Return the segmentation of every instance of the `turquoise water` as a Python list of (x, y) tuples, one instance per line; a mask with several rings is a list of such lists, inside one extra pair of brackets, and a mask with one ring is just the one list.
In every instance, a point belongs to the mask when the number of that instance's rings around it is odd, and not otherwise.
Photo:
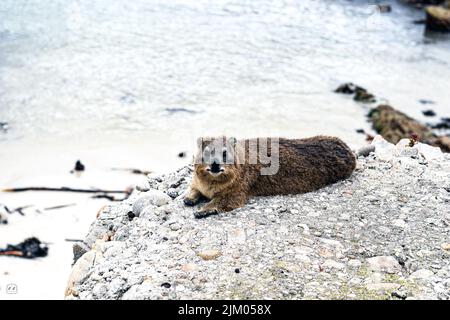
[(192, 140), (198, 135), (224, 133), (239, 136), (273, 135), (302, 136), (322, 133), (341, 136), (353, 145), (363, 144), (364, 137), (355, 133), (355, 129), (369, 127), (364, 118), (367, 108), (332, 92), (341, 82), (352, 81), (361, 85), (415, 117), (421, 118), (422, 107), (418, 99), (428, 99), (436, 102), (431, 107), (441, 116), (450, 116), (450, 97), (447, 90), (450, 77), (450, 39), (445, 36), (425, 36), (421, 25), (412, 24), (413, 20), (423, 18), (423, 13), (392, 1), (393, 12), (386, 14), (375, 12), (372, 1), (316, 0), (279, 1), (256, 0), (248, 1), (149, 1), (1, 0), (0, 5), (0, 121), (8, 121), (11, 129), (5, 134), (0, 133), (0, 144), (13, 141), (17, 145), (43, 140), (48, 144), (76, 138), (81, 146), (86, 141), (99, 143), (113, 137), (146, 139), (173, 143)]

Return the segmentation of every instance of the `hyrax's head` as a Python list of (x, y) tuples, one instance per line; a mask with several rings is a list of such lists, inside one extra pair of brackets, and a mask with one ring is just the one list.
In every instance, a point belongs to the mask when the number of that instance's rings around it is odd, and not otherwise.
[(226, 182), (234, 179), (237, 173), (236, 170), (236, 138), (216, 137), (218, 138), (199, 138), (197, 141), (198, 150), (194, 162), (195, 171), (198, 176), (209, 181)]

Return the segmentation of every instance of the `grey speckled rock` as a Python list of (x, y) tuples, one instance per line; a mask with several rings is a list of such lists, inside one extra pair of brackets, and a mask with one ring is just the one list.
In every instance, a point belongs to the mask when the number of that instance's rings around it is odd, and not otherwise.
[[(96, 253), (85, 253), (76, 267), (71, 280), (69, 299), (359, 299), (450, 299), (450, 246), (450, 155), (445, 154), (425, 159), (421, 152), (413, 152), (407, 144), (394, 146), (376, 138), (376, 151), (358, 159), (356, 171), (349, 179), (308, 194), (254, 198), (243, 208), (199, 220), (193, 217), (198, 207), (184, 207), (182, 196), (188, 188), (192, 172), (192, 167), (186, 167), (165, 176), (151, 176), (148, 181), (149, 192), (134, 191), (129, 199), (105, 208), (91, 227), (85, 241)], [(139, 218), (129, 219), (128, 214), (132, 209), (141, 214)], [(173, 199), (167, 195), (167, 191), (178, 196)], [(99, 242), (98, 238), (112, 239), (108, 242)], [(152, 202), (157, 197), (148, 195), (157, 195), (161, 202)]]
[(168, 202), (172, 200), (168, 195), (161, 191), (155, 190), (151, 190), (141, 194), (139, 198), (135, 202), (133, 205), (132, 210), (136, 217), (139, 217), (141, 213), (146, 207), (151, 206), (155, 206), (159, 207), (164, 205), (168, 203)]

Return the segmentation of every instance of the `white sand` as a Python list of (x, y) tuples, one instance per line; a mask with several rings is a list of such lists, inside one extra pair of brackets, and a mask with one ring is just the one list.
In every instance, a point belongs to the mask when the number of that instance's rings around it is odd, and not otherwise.
[[(86, 234), (99, 209), (110, 201), (103, 199), (92, 199), (90, 194), (51, 192), (26, 192), (22, 193), (0, 193), (0, 203), (12, 208), (28, 205), (33, 206), (24, 210), (25, 217), (16, 213), (7, 215), (9, 224), (0, 226), (0, 247), (4, 247), (8, 244), (17, 244), (30, 237), (34, 236), (49, 244), (49, 253), (47, 257), (30, 260), (11, 257), (0, 257), (0, 299), (63, 299), (66, 285), (72, 262), (72, 243), (64, 239), (82, 239)], [(17, 142), (4, 142), (0, 154), (0, 187), (45, 186), (49, 187), (63, 186), (85, 188), (95, 187), (109, 189), (123, 189), (140, 181), (145, 176), (116, 171), (110, 171), (111, 167), (134, 167), (139, 169), (164, 171), (183, 164), (190, 160), (177, 158), (176, 154), (167, 153), (167, 159), (145, 157), (146, 153), (140, 153), (143, 147), (130, 146), (125, 154), (117, 148), (96, 146), (92, 148), (69, 145), (30, 145), (25, 148)], [(79, 177), (69, 172), (79, 158), (86, 166), (86, 171)], [(16, 294), (5, 294), (8, 284), (15, 284), (18, 290)], [(73, 203), (77, 205), (55, 210), (42, 210), (44, 208)]]

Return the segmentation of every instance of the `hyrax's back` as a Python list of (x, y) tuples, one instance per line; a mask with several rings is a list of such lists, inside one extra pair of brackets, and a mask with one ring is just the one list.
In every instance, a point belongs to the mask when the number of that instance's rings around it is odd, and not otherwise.
[(354, 154), (344, 142), (337, 138), (321, 136), (304, 139), (279, 139), (279, 168), (277, 173), (273, 175), (259, 175), (257, 180), (252, 189), (252, 194), (258, 196), (262, 196), (282, 194), (293, 194), (309, 192), (349, 177), (355, 168), (356, 163)]

